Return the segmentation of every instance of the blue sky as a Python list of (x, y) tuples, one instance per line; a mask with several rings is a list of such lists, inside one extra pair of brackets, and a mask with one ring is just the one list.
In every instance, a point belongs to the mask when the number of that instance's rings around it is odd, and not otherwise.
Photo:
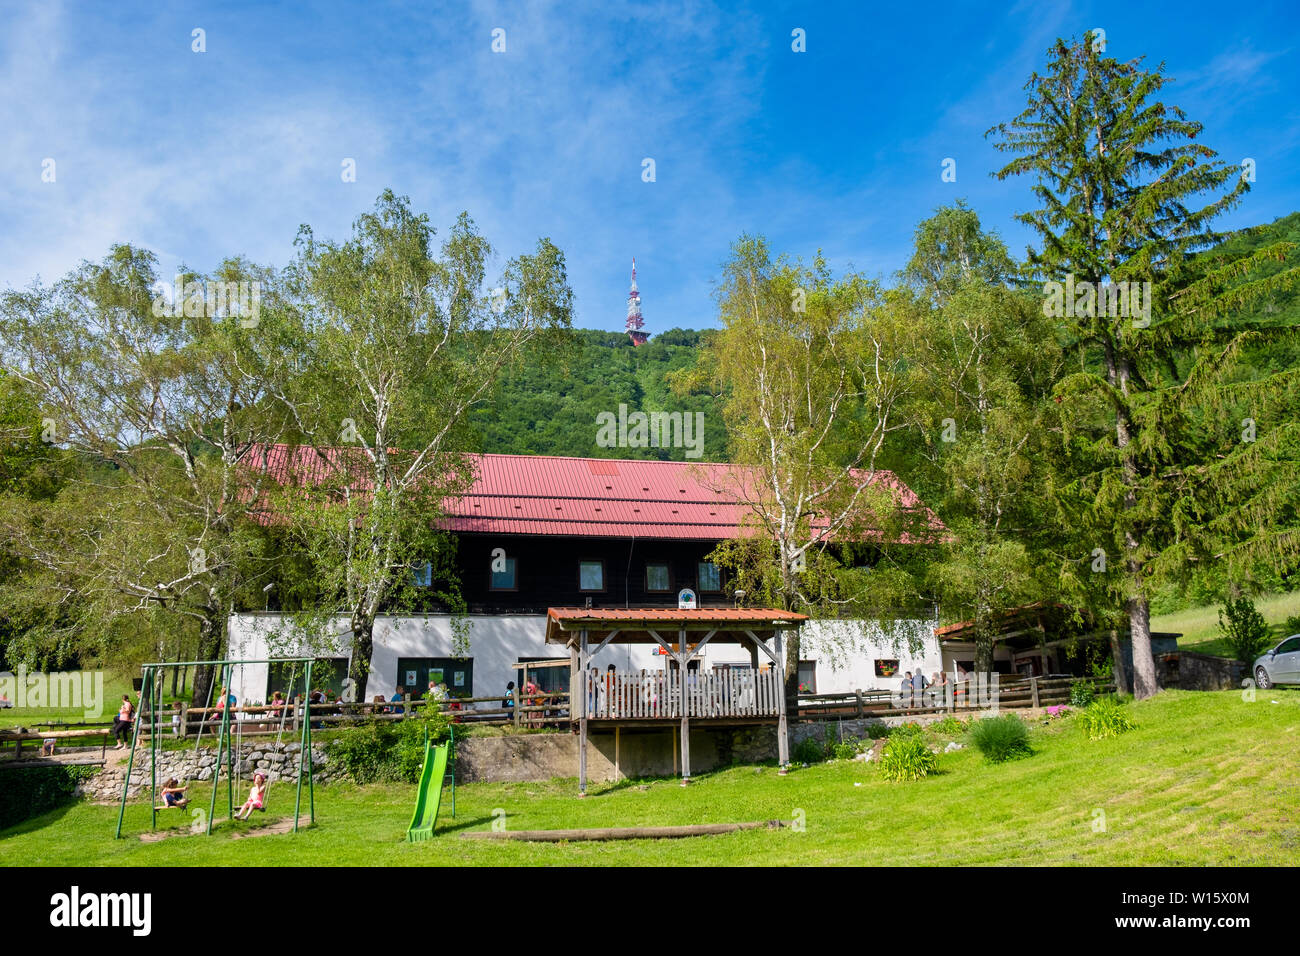
[[(232, 253), (279, 267), (288, 261), (299, 223), (338, 239), (386, 186), (406, 195), (444, 231), (467, 208), (504, 261), (547, 234), (566, 252), (580, 326), (621, 329), (631, 256), (637, 258), (647, 331), (715, 325), (713, 284), (732, 241), (743, 232), (764, 233), (777, 249), (888, 277), (906, 261), (914, 225), (940, 204), (964, 197), (1019, 255), (1030, 238), (1012, 217), (1030, 204), (1029, 181), (990, 178), (1000, 159), (982, 133), (1024, 107), (1024, 84), (1054, 38), (1104, 28), (1111, 55), (1164, 63), (1175, 82), (1164, 97), (1206, 125), (1204, 140), (1231, 162), (1255, 158), (1258, 182), (1224, 226), (1254, 225), (1300, 209), (1300, 69), (1300, 20), (1293, 2), (1207, 3), (832, 4), (488, 3), (247, 4), (41, 3), (0, 5), (0, 287), (56, 279), (84, 258), (100, 259), (115, 241), (153, 249), (167, 275), (181, 262), (204, 271)], [(941, 182), (943, 159), (956, 159), (957, 182)], [(191, 52), (194, 28), (206, 31), (206, 53)], [(791, 51), (793, 29), (806, 31), (806, 53)], [(341, 181), (341, 162), (356, 160), (356, 182)], [(505, 53), (490, 49), (495, 28), (505, 29)], [(46, 158), (55, 159), (55, 183), (40, 181)], [(646, 157), (655, 160), (656, 182), (641, 181)]]

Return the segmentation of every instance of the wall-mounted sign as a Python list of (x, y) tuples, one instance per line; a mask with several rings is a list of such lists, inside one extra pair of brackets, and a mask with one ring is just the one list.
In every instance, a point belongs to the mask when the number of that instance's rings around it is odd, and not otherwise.
[(417, 682), (417, 671), (408, 669), (405, 673), (405, 685), (408, 687), (413, 687)]
[(697, 598), (695, 592), (689, 588), (685, 588), (679, 591), (678, 598), (678, 609), (697, 609)]

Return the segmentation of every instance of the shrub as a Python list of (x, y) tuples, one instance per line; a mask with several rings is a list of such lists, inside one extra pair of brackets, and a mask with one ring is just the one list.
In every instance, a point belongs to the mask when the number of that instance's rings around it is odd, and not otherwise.
[(1267, 623), (1250, 598), (1244, 596), (1228, 600), (1219, 611), (1219, 628), (1224, 640), (1238, 660), (1249, 666), (1272, 643)]
[(884, 724), (878, 723), (874, 723), (867, 726), (866, 731), (867, 739), (874, 740), (885, 738), (890, 736), (891, 728)]
[(1113, 737), (1132, 729), (1136, 726), (1128, 715), (1122, 704), (1114, 697), (1109, 696), (1096, 699), (1086, 708), (1079, 713), (1080, 724), (1090, 739), (1097, 740)]
[(1070, 705), (1077, 708), (1083, 708), (1092, 702), (1096, 693), (1095, 686), (1091, 681), (1080, 680), (1072, 683), (1070, 689)]
[(78, 782), (89, 778), (99, 771), (98, 767), (69, 765), (71, 766), (46, 765), (4, 769), (4, 785), (0, 787), (0, 831), (13, 826), (29, 818), (43, 814), (73, 800)]
[(1300, 614), (1288, 616), (1283, 623), (1283, 637), (1300, 634)]
[(937, 756), (928, 749), (922, 737), (918, 735), (894, 735), (885, 747), (881, 757), (881, 770), (886, 780), (901, 782), (920, 779), (934, 772), (937, 768)]
[(990, 761), (996, 763), (1030, 755), (1032, 751), (1029, 742), (1028, 728), (1017, 715), (1005, 714), (996, 717), (986, 718), (976, 721), (971, 725), (970, 734), (971, 741), (984, 755)]
[(838, 760), (847, 760), (852, 759), (862, 751), (861, 741), (857, 738), (849, 737), (832, 745), (828, 752), (830, 758)]
[(817, 763), (826, 759), (826, 755), (821, 743), (812, 738), (806, 738), (795, 746), (791, 754), (791, 759), (793, 763), (810, 764)]
[(423, 762), (426, 736), (436, 744), (447, 739), (451, 722), (436, 700), (429, 698), (407, 719), (392, 721), (371, 720), (340, 730), (327, 746), (331, 759), (337, 761), (355, 782), (361, 784), (377, 782), (418, 782)]

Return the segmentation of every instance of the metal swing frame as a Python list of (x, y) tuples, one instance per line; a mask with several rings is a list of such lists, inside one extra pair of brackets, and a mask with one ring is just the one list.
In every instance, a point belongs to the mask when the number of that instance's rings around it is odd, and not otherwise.
[[(128, 793), (147, 702), (152, 729), (149, 736), (150, 764), (151, 831), (156, 831), (158, 810), (157, 799), (158, 784), (157, 761), (161, 706), (161, 683), (158, 674), (174, 667), (209, 666), (220, 670), (220, 685), (230, 689), (234, 667), (250, 664), (305, 664), (304, 685), (310, 689), (313, 658), (296, 657), (237, 660), (186, 661), (169, 663), (157, 662), (142, 665), (143, 679), (132, 736), (132, 745), (123, 782), (115, 838), (121, 838)], [(227, 818), (234, 817), (234, 778), (236, 766), (231, 740), (231, 707), (223, 703), (220, 734), (213, 772), (213, 786), (206, 826), (206, 835), (212, 834), (223, 756), (227, 765)], [(293, 832), (298, 833), (302, 809), (303, 777), (307, 777), (309, 822), (314, 824), (314, 767), (311, 757), (311, 732), (310, 693), (304, 693), (304, 711), (301, 732), (295, 802)], [(202, 735), (202, 729), (208, 718), (205, 710), (196, 746)], [(285, 704), (297, 707), (289, 700)], [(283, 714), (280, 733), (283, 729)]]

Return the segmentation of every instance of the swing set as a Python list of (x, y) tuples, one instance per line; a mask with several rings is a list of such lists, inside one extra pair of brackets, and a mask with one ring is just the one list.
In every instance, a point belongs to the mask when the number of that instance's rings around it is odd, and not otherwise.
[[(229, 819), (235, 819), (235, 792), (241, 781), (243, 726), (251, 721), (234, 719), (231, 712), (238, 710), (248, 717), (248, 711), (269, 712), (275, 705), (271, 704), (240, 708), (229, 706), (229, 691), (236, 666), (240, 668), (241, 686), (244, 666), (250, 664), (293, 665), (285, 700), (279, 706), (276, 745), (281, 743), (289, 710), (298, 711), (293, 692), (299, 670), (303, 671), (303, 699), (293, 832), (298, 833), (302, 804), (304, 774), (307, 778), (309, 822), (314, 823), (314, 776), (311, 755), (311, 732), (310, 693), (313, 658), (275, 658), (255, 660), (223, 660), (144, 664), (141, 691), (122, 791), (115, 837), (121, 839), (126, 805), (136, 753), (141, 744), (141, 729), (145, 719), (149, 720), (151, 831), (157, 831), (158, 811), (172, 808), (158, 801), (158, 766), (159, 738), (162, 732), (162, 685), (159, 674), (175, 667), (210, 666), (214, 671), (195, 742), (195, 754), (201, 743), (204, 729), (211, 719), (213, 689), (218, 686), (225, 688), (226, 698), (220, 704), (220, 729), (212, 777), (213, 786), (206, 822), (206, 834), (211, 836), (216, 810), (223, 760), (226, 765), (227, 814)], [(270, 797), (270, 782), (268, 774), (262, 806), (254, 808), (264, 812)], [(188, 712), (181, 712), (181, 729), (188, 729)]]

